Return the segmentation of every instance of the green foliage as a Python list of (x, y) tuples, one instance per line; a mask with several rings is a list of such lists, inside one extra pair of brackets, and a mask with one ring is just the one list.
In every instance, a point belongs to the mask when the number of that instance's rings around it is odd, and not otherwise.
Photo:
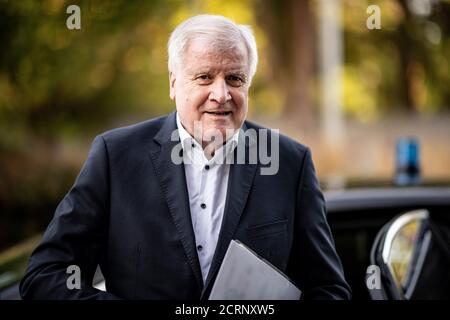
[[(422, 113), (430, 113), (447, 110), (450, 106), (450, 49), (449, 25), (450, 1), (437, 1), (428, 15), (421, 16), (414, 12), (405, 0), (354, 1), (347, 0), (343, 2), (344, 54), (345, 59), (344, 74), (344, 106), (348, 113), (362, 120), (371, 120), (382, 114), (398, 111), (410, 111)], [(367, 30), (365, 22), (368, 16), (364, 11), (370, 3), (377, 5), (381, 8), (381, 30)]]
[(165, 45), (169, 31), (167, 16), (180, 4), (176, 1), (108, 1), (102, 2), (80, 1), (82, 30), (70, 30), (66, 28), (66, 8), (70, 3), (62, 1), (1, 1), (0, 6), (0, 40), (3, 48), (0, 52), (0, 124), (14, 130), (21, 126), (36, 133), (51, 136), (66, 129), (86, 132), (86, 128), (103, 128), (108, 121), (126, 113), (140, 113), (155, 114), (172, 107), (168, 96)]

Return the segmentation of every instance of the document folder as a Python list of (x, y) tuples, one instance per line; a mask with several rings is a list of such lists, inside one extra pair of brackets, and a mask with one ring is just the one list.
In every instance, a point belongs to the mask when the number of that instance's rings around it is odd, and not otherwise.
[(210, 294), (209, 300), (299, 300), (302, 292), (279, 270), (254, 252), (238, 240), (232, 240), (228, 248)]

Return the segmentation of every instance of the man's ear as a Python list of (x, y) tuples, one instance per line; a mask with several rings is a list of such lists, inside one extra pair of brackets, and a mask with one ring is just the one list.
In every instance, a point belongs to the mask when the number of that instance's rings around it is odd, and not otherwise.
[(169, 75), (170, 92), (169, 94), (171, 99), (174, 100), (175, 98), (175, 94), (176, 90), (175, 89), (176, 77), (174, 73), (172, 72), (170, 72)]

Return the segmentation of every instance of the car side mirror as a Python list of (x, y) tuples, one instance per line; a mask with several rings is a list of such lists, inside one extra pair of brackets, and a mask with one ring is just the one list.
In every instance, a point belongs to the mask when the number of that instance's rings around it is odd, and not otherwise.
[(421, 209), (408, 212), (403, 214), (394, 220), (387, 230), (381, 250), (381, 254), (382, 260), (386, 268), (385, 272), (391, 280), (391, 289), (397, 292), (392, 295), (402, 299), (409, 299), (413, 292), (414, 288), (422, 269), (430, 243), (431, 237), (431, 232), (428, 227), (429, 211)]
[(379, 279), (380, 286), (377, 288), (371, 288), (368, 286), (370, 297), (375, 300), (395, 299), (393, 300), (411, 299), (414, 295), (425, 262), (429, 251), (432, 238), (429, 222), (429, 212), (423, 209), (419, 209), (404, 213), (398, 216), (385, 225), (379, 232), (372, 247), (371, 256), (371, 264), (377, 266), (380, 272)]

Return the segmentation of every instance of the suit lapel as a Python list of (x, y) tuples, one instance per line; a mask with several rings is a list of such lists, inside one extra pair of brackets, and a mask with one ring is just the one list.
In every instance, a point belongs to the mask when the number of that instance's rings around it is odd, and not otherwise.
[[(216, 249), (202, 294), (202, 299), (207, 298), (206, 295), (209, 295), (211, 283), (219, 269), (230, 242), (233, 238), (237, 226), (239, 222), (247, 200), (254, 178), (258, 164), (237, 164), (237, 147), (234, 152), (234, 163), (230, 167), (229, 180), (227, 190), (227, 199), (219, 237)], [(248, 143), (240, 134), (239, 140), (239, 144), (245, 143), (245, 152), (248, 156), (250, 150), (255, 153), (256, 141), (251, 138)], [(246, 130), (245, 123), (242, 130)]]
[(179, 139), (176, 141), (171, 141), (171, 136), (176, 127), (175, 112), (167, 117), (163, 126), (155, 137), (155, 142), (150, 151), (150, 156), (159, 179), (166, 199), (169, 210), (175, 224), (187, 257), (200, 288), (203, 288), (203, 283), (199, 261), (195, 246), (195, 236), (192, 226), (188, 195), (183, 164), (175, 165), (171, 159), (172, 150), (176, 150)]

